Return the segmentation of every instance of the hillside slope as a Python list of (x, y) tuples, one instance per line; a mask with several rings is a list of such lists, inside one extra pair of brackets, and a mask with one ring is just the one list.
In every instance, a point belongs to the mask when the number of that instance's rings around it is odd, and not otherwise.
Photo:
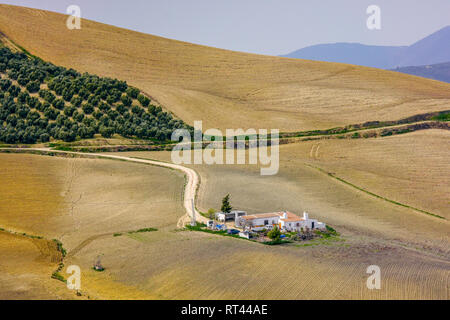
[(230, 128), (278, 128), (285, 131), (320, 129), (372, 120), (393, 120), (420, 113), (447, 109), (450, 101), (450, 85), (393, 72), (341, 64), (308, 61), (241, 53), (201, 46), (144, 34), (86, 20), (82, 21), (82, 30), (70, 30), (66, 28), (66, 16), (44, 11), (0, 4), (0, 32), (33, 54), (52, 63), (104, 76), (121, 79), (149, 94), (159, 102), (189, 124), (196, 120), (203, 120), (203, 127)]
[(150, 99), (141, 93), (139, 89), (128, 86), (126, 82), (108, 78), (102, 78), (86, 73), (82, 75), (72, 69), (68, 70), (18, 52), (14, 53), (6, 47), (0, 47), (0, 141), (8, 144), (46, 142), (51, 138), (71, 142), (78, 138), (85, 139), (93, 138), (96, 132), (109, 139), (116, 133), (124, 137), (163, 141), (170, 140), (172, 133), (175, 129), (188, 128), (181, 120), (174, 119), (170, 113), (163, 111), (161, 107), (152, 105)]

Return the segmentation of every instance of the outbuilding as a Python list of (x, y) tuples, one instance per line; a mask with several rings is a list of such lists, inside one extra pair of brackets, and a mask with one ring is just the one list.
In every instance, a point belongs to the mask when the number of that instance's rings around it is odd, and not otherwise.
[(235, 221), (238, 218), (244, 216), (245, 216), (248, 214), (244, 211), (239, 211), (235, 210), (228, 213), (220, 212), (216, 213), (216, 219), (221, 222)]

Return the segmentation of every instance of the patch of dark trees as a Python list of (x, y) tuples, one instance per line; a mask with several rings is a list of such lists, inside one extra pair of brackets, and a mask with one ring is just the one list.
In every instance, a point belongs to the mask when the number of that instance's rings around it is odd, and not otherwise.
[(188, 129), (192, 134), (194, 129), (157, 106), (153, 105), (150, 99), (138, 89), (130, 86), (124, 81), (94, 75), (86, 73), (82, 74), (72, 69), (57, 66), (21, 52), (12, 52), (9, 48), (0, 47), (0, 141), (9, 144), (22, 143), (29, 144), (48, 142), (51, 138), (68, 142), (83, 139), (93, 138), (95, 134), (100, 134), (107, 139), (116, 134), (129, 138), (147, 139), (157, 143), (169, 141), (174, 129)]

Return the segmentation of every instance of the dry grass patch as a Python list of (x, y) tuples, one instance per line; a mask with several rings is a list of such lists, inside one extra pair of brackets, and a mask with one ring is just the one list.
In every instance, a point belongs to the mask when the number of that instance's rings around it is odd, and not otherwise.
[[(99, 239), (110, 237), (116, 232), (137, 230), (147, 227), (174, 228), (179, 218), (184, 214), (182, 200), (184, 177), (176, 171), (161, 168), (118, 161), (78, 159), (21, 154), (8, 154), (0, 153), (0, 191), (2, 195), (0, 202), (0, 228), (35, 235), (41, 235), (48, 239), (56, 238), (62, 241), (69, 254), (75, 254)], [(41, 299), (74, 298), (74, 293), (67, 290), (63, 283), (49, 278), (60, 262), (52, 258), (52, 249), (46, 245), (56, 246), (54, 242), (41, 239), (31, 239), (0, 232), (0, 297), (7, 299)], [(66, 276), (64, 268), (60, 273)]]
[(39, 234), (51, 239), (56, 238), (62, 241), (69, 251), (83, 241), (104, 234), (136, 230), (147, 227), (161, 228), (174, 226), (184, 213), (182, 203), (184, 176), (175, 170), (120, 161), (91, 159), (54, 157), (22, 154), (0, 154), (0, 166), (4, 167), (0, 172), (0, 189), (4, 195), (0, 202), (0, 222), (3, 226), (20, 231)]
[[(449, 242), (448, 231), (450, 227), (448, 220), (438, 219), (419, 212), (396, 205), (369, 195), (343, 183), (315, 169), (304, 165), (309, 161), (312, 141), (280, 146), (280, 172), (274, 176), (261, 176), (257, 166), (241, 165), (201, 165), (191, 166), (202, 176), (197, 205), (201, 211), (205, 212), (210, 208), (220, 209), (221, 198), (230, 192), (232, 204), (235, 208), (245, 210), (251, 213), (269, 212), (287, 210), (301, 214), (305, 209), (312, 216), (331, 225), (348, 237), (364, 234), (387, 240), (403, 241), (408, 245), (440, 254), (447, 255)], [(125, 155), (170, 161), (170, 152), (133, 152)], [(383, 179), (378, 179), (377, 191), (388, 186)], [(380, 175), (387, 171), (382, 167), (378, 167)], [(368, 187), (363, 180), (358, 180), (362, 187)], [(329, 140), (330, 145), (339, 140)], [(409, 187), (404, 185), (405, 190)]]
[(32, 239), (0, 231), (0, 299), (72, 299), (76, 298), (75, 294), (67, 290), (64, 285), (57, 281), (51, 279), (50, 276), (57, 267), (60, 258), (54, 242), (42, 239)]
[[(262, 246), (251, 242), (195, 232), (166, 232), (146, 234), (140, 239), (122, 237), (103, 239), (95, 242), (69, 261), (81, 266), (84, 276), (84, 288), (93, 298), (144, 299), (331, 299), (445, 299), (447, 294), (445, 280), (448, 275), (448, 262), (437, 259), (430, 259), (412, 251), (387, 245), (374, 239), (366, 238), (348, 242), (348, 246), (332, 246), (308, 248)], [(372, 264), (379, 264), (383, 273), (382, 291), (369, 291), (366, 286), (366, 268)], [(95, 275), (89, 269), (98, 252), (102, 252), (102, 264), (107, 268), (103, 273)]]
[(9, 154), (0, 153), (0, 194), (2, 194), (0, 201), (0, 226), (22, 232), (41, 235), (56, 236), (58, 229), (57, 225), (49, 222), (59, 218), (68, 209), (68, 205), (65, 195), (67, 188), (66, 184), (69, 178), (65, 177), (68, 168), (65, 165), (69, 160), (38, 156)]
[(284, 146), (282, 150), (297, 157), (302, 157), (306, 162), (326, 170), (343, 179), (381, 196), (424, 210), (443, 216), (450, 220), (450, 212), (449, 208), (450, 198), (449, 188), (450, 182), (450, 164), (448, 160), (450, 156), (450, 132), (443, 130), (428, 130), (409, 134), (387, 137), (380, 139), (363, 139), (311, 142), (294, 145)]
[[(161, 257), (155, 252), (158, 241), (154, 235), (145, 235), (145, 239), (133, 239), (145, 247), (150, 256), (138, 252), (129, 272), (113, 270), (117, 277), (114, 281), (133, 284), (140, 282), (132, 276), (149, 279), (140, 285), (143, 290), (156, 294), (161, 298), (245, 298), (262, 299), (266, 298), (303, 299), (313, 298), (346, 299), (408, 299), (448, 298), (449, 252), (448, 221), (432, 217), (370, 196), (305, 165), (305, 161), (315, 163), (315, 151), (311, 153), (312, 141), (280, 147), (280, 172), (277, 176), (260, 177), (258, 167), (241, 165), (217, 166), (192, 166), (201, 176), (201, 184), (197, 206), (204, 212), (209, 208), (219, 208), (223, 195), (231, 193), (232, 206), (253, 213), (287, 209), (299, 213), (306, 209), (313, 216), (335, 227), (345, 241), (324, 246), (302, 247), (289, 246), (272, 248), (248, 242), (200, 233), (189, 233), (190, 241), (186, 243), (169, 235), (164, 238), (164, 245), (171, 253)], [(387, 144), (388, 153), (392, 158), (382, 166), (374, 166), (380, 175), (388, 170), (396, 154), (388, 146), (405, 145), (406, 150), (400, 149), (397, 158), (401, 158), (408, 148), (407, 139), (421, 140), (421, 133), (426, 139), (417, 145), (426, 145), (428, 135), (435, 140), (443, 133), (429, 131), (408, 135), (373, 140), (343, 141), (336, 140), (328, 141), (325, 149), (345, 151), (345, 143), (367, 142), (367, 148), (377, 154), (370, 143)], [(372, 264), (380, 265), (383, 276), (382, 291), (368, 291), (365, 285), (366, 278), (365, 269)], [(170, 161), (170, 152), (134, 152), (125, 154), (129, 156)], [(443, 165), (438, 146), (443, 144), (437, 141), (437, 148), (428, 148), (428, 154), (436, 155), (427, 159), (428, 165)], [(409, 166), (421, 168), (423, 159), (409, 159), (411, 154), (405, 154)], [(377, 179), (379, 190), (388, 186), (383, 179)], [(424, 177), (423, 170), (417, 170), (415, 178)], [(139, 246), (130, 242), (116, 245)], [(403, 171), (397, 169), (399, 175), (406, 173), (407, 167)], [(439, 176), (429, 175), (427, 179), (435, 179)], [(160, 270), (156, 261), (163, 261)], [(364, 180), (358, 180), (365, 188)], [(155, 260), (145, 262), (151, 256)], [(356, 148), (352, 155), (359, 154)], [(355, 161), (355, 166), (362, 163)]]

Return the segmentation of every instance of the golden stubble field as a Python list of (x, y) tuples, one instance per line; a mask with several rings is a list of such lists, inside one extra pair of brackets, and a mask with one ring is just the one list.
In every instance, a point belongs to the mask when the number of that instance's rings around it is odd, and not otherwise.
[(395, 120), (415, 114), (447, 109), (450, 101), (450, 84), (420, 78), (393, 72), (350, 65), (308, 61), (234, 52), (181, 42), (127, 30), (82, 19), (82, 30), (68, 30), (65, 23), (67, 18), (63, 15), (44, 11), (0, 4), (0, 31), (17, 44), (45, 60), (81, 71), (125, 80), (146, 92), (179, 117), (190, 124), (201, 119), (205, 128), (275, 128), (286, 131), (318, 129), (376, 120)]
[[(0, 227), (8, 230), (62, 241), (69, 256), (75, 255), (86, 246), (100, 238), (110, 236), (114, 233), (132, 231), (147, 227), (153, 227), (164, 230), (176, 223), (183, 214), (182, 199), (184, 176), (176, 171), (161, 168), (117, 161), (77, 159), (21, 154), (0, 154), (0, 159)], [(5, 233), (0, 239), (2, 261), (0, 267), (4, 269), (5, 274), (20, 274), (17, 279), (23, 276), (27, 281), (26, 274), (38, 270), (42, 281), (41, 293), (48, 291), (47, 282), (58, 263), (47, 259), (47, 265), (36, 268), (34, 255), (39, 256), (35, 246), (41, 241), (15, 236)], [(16, 282), (18, 293), (14, 295), (13, 288), (6, 289), (11, 298), (20, 297), (20, 287), (27, 288), (27, 284), (20, 285), (19, 280)], [(34, 282), (28, 285), (38, 286)], [(52, 280), (52, 285), (59, 282)], [(51, 295), (47, 298), (56, 297)]]
[(17, 235), (13, 235), (0, 231), (0, 300), (11, 299), (72, 299), (74, 295), (58, 282), (50, 278), (51, 273), (56, 269), (58, 253), (53, 242), (47, 240), (29, 239)]
[[(305, 209), (338, 229), (343, 234), (340, 240), (326, 245), (307, 247), (271, 247), (240, 240), (199, 233), (175, 231), (176, 223), (182, 213), (181, 204), (179, 214), (162, 204), (156, 213), (147, 206), (143, 211), (130, 210), (119, 215), (119, 204), (149, 197), (156, 203), (158, 198), (171, 197), (168, 203), (175, 203), (182, 190), (183, 180), (176, 172), (160, 168), (117, 161), (57, 158), (29, 155), (0, 154), (1, 164), (14, 171), (14, 177), (33, 177), (34, 187), (27, 191), (10, 187), (9, 197), (25, 192), (27, 200), (21, 201), (21, 208), (33, 208), (35, 215), (42, 216), (47, 226), (33, 225), (33, 232), (43, 228), (41, 234), (50, 237), (46, 230), (54, 230), (69, 251), (69, 255), (65, 260), (66, 266), (73, 264), (81, 266), (83, 298), (106, 299), (336, 299), (430, 298), (448, 299), (448, 278), (449, 270), (447, 225), (422, 215), (418, 215), (369, 198), (330, 180), (327, 176), (308, 167), (293, 170), (288, 164), (294, 159), (282, 160), (280, 176), (260, 178), (256, 169), (249, 166), (196, 166), (202, 180), (199, 202), (199, 208), (217, 207), (224, 193), (231, 192), (234, 206), (254, 212), (287, 208), (296, 212)], [(104, 201), (94, 205), (83, 196), (85, 203), (77, 203), (74, 217), (58, 218), (38, 209), (31, 201), (37, 189), (45, 189), (50, 181), (55, 184), (53, 192), (58, 192), (63, 210), (67, 210), (67, 200), (97, 191), (96, 201)], [(17, 264), (26, 270), (36, 270), (30, 250), (37, 256), (37, 251), (30, 244), (26, 249), (14, 241), (16, 248), (2, 239), (2, 251), (12, 257), (4, 269), (11, 268)], [(40, 280), (28, 281), (28, 289), (33, 285), (48, 298), (70, 296), (63, 284), (56, 281), (48, 283), (50, 266), (41, 269)], [(374, 263), (382, 269), (382, 290), (372, 292), (366, 288), (366, 268)], [(156, 232), (113, 236), (111, 232), (135, 228), (154, 226), (160, 229)], [(168, 158), (168, 153), (140, 153), (130, 154), (142, 158)], [(93, 262), (99, 255), (107, 271), (100, 273), (91, 270)], [(21, 222), (10, 217), (1, 221), (17, 228)], [(10, 298), (15, 298), (20, 289), (3, 288)], [(128, 181), (138, 176), (141, 183), (135, 182), (133, 188)], [(3, 206), (0, 215), (13, 211)], [(412, 223), (406, 225), (400, 215), (404, 215)], [(8, 179), (8, 175), (2, 174), (2, 186)], [(149, 196), (146, 187), (154, 187)], [(170, 181), (171, 188), (164, 184), (164, 180)], [(29, 231), (26, 222), (21, 230)], [(422, 223), (425, 228), (417, 228), (417, 223)], [(23, 212), (16, 210), (18, 218)], [(28, 222), (25, 214), (21, 220)]]
[[(439, 139), (445, 139), (449, 133), (435, 130), (379, 139), (355, 140), (323, 140), (318, 153), (315, 141), (280, 146), (280, 172), (277, 176), (261, 177), (257, 166), (239, 165), (218, 166), (196, 165), (191, 166), (201, 175), (201, 184), (197, 206), (204, 212), (211, 208), (219, 209), (222, 197), (230, 192), (233, 207), (253, 213), (288, 210), (301, 214), (305, 210), (315, 217), (330, 224), (342, 233), (342, 241), (322, 246), (298, 248), (294, 247), (272, 248), (226, 239), (210, 239), (221, 244), (210, 251), (219, 250), (219, 255), (208, 256), (205, 250), (195, 251), (202, 246), (188, 244), (185, 250), (205, 259), (200, 263), (184, 261), (178, 269), (167, 268), (168, 275), (153, 280), (141, 288), (155, 288), (153, 281), (166, 285), (167, 290), (160, 293), (162, 298), (189, 297), (189, 293), (178, 287), (179, 295), (169, 295), (175, 279), (192, 282), (190, 296), (196, 291), (195, 281), (202, 283), (195, 298), (221, 298), (234, 297), (245, 298), (411, 298), (416, 299), (431, 298), (448, 299), (448, 278), (450, 274), (449, 238), (450, 225), (448, 220), (440, 219), (378, 199), (339, 181), (309, 166), (322, 167), (367, 190), (409, 205), (416, 205), (424, 210), (433, 210), (448, 218), (446, 192), (448, 188), (446, 172), (448, 153)], [(366, 290), (364, 268), (372, 264), (379, 265), (383, 271), (385, 290), (376, 293)], [(130, 152), (125, 155), (170, 161), (170, 152)], [(221, 264), (228, 260), (220, 279), (227, 283), (215, 286), (205, 280), (210, 275), (213, 280), (216, 271), (211, 271), (211, 265)], [(196, 275), (195, 264), (207, 264), (198, 277), (183, 275), (192, 263), (192, 274)], [(284, 279), (275, 294), (266, 293), (276, 279)], [(435, 194), (426, 195), (431, 185), (435, 187), (436, 203), (430, 200)], [(245, 289), (240, 286), (229, 290), (229, 283), (245, 283)], [(150, 246), (153, 238), (149, 235), (140, 240)], [(398, 165), (402, 158), (409, 162), (407, 166)], [(413, 203), (408, 193), (416, 194)], [(121, 270), (122, 279), (126, 279), (126, 272)], [(419, 155), (417, 148), (426, 150)], [(207, 263), (209, 258), (216, 263)], [(206, 238), (211, 236), (197, 235)]]
[[(177, 220), (184, 214), (181, 201), (184, 179), (180, 173), (161, 168), (107, 160), (68, 159), (26, 155), (0, 154), (0, 228), (60, 239), (69, 253), (65, 265), (78, 264), (82, 269), (82, 291), (91, 298), (210, 299), (294, 299), (329, 298), (448, 299), (450, 263), (449, 250), (449, 222), (372, 197), (308, 165), (319, 167), (371, 192), (448, 218), (448, 133), (435, 130), (380, 139), (309, 141), (280, 147), (280, 172), (277, 176), (261, 177), (256, 166), (192, 166), (200, 173), (202, 182), (197, 205), (203, 211), (219, 207), (223, 196), (230, 192), (234, 207), (253, 213), (287, 209), (300, 214), (303, 210), (336, 228), (342, 235), (340, 241), (326, 245), (306, 247), (268, 247), (244, 241), (197, 233), (175, 231)], [(203, 119), (203, 128), (278, 128), (284, 131), (316, 129), (374, 120), (394, 120), (415, 114), (447, 109), (450, 101), (450, 85), (392, 72), (347, 65), (297, 60), (232, 52), (156, 37), (84, 20), (81, 30), (71, 31), (65, 28), (65, 16), (38, 10), (0, 5), (0, 32), (35, 55), (59, 65), (125, 80), (143, 90), (188, 123)], [(48, 278), (55, 268), (54, 251), (45, 250), (42, 242), (0, 233), (1, 297), (64, 298), (68, 293), (63, 284)], [(366, 268), (374, 263), (382, 269), (382, 291), (369, 291), (366, 287)], [(170, 160), (170, 153), (127, 153), (144, 158)], [(106, 270), (103, 274), (91, 270), (94, 259), (100, 255)], [(131, 234), (125, 231), (157, 226), (158, 232)]]
[[(338, 223), (344, 227), (388, 231), (385, 235), (394, 238), (403, 234), (408, 239), (416, 239), (420, 233), (426, 242), (435, 239), (438, 246), (441, 239), (449, 237), (449, 175), (449, 132), (442, 130), (429, 130), (402, 135), (373, 139), (352, 139), (308, 141), (280, 146), (280, 169), (278, 175), (267, 177), (260, 176), (258, 166), (242, 165), (196, 165), (192, 166), (200, 173), (202, 182), (199, 193), (199, 207), (205, 212), (210, 208), (218, 209), (222, 197), (227, 193), (231, 193), (236, 207), (245, 209), (251, 212), (258, 212), (287, 209), (301, 213), (304, 209), (331, 223)], [(440, 215), (447, 219), (439, 219), (414, 210), (402, 207), (369, 195), (328, 175), (327, 172), (363, 189), (389, 199), (423, 210)], [(163, 160), (170, 161), (170, 152), (126, 153), (126, 154)], [(324, 173), (314, 168), (322, 168)]]
[(343, 179), (381, 196), (442, 216), (450, 220), (450, 161), (450, 132), (443, 130), (426, 130), (398, 136), (386, 137), (382, 139), (325, 140), (294, 145), (284, 147), (285, 152), (294, 155), (302, 155), (307, 163), (330, 172)]
[[(88, 283), (86, 289), (92, 297), (130, 299), (398, 299), (406, 298), (417, 299), (447, 299), (448, 261), (396, 246), (371, 238), (360, 237), (327, 246), (307, 247), (272, 247), (241, 240), (193, 232), (174, 232), (160, 233), (156, 232), (142, 235), (100, 239), (86, 248), (70, 261), (81, 266), (84, 271), (100, 249), (103, 253), (102, 262), (108, 269), (100, 274), (90, 271), (83, 274)], [(382, 271), (382, 289), (371, 291), (366, 288), (366, 267), (375, 264), (379, 265)]]

